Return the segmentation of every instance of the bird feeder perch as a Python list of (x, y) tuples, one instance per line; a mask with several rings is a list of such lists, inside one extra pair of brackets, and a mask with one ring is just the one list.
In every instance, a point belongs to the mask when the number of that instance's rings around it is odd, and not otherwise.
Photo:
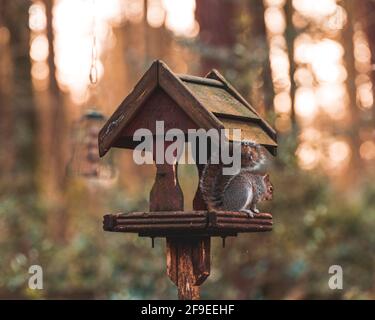
[[(160, 60), (154, 62), (132, 91), (125, 99), (100, 131), (99, 136), (99, 154), (103, 157), (111, 147), (134, 149), (139, 142), (133, 141), (133, 133), (140, 128), (146, 128), (156, 135), (156, 121), (164, 121), (165, 131), (174, 128), (181, 129), (186, 135), (189, 129), (231, 129), (238, 128), (242, 130), (242, 138), (256, 142), (264, 146), (271, 154), (276, 155), (277, 144), (275, 131), (259, 115), (254, 109), (224, 78), (218, 71), (213, 70), (205, 77), (175, 74)], [(150, 212), (135, 212), (105, 215), (103, 225), (104, 231), (134, 233), (142, 237), (165, 237), (167, 245), (167, 274), (178, 288), (179, 299), (199, 299), (199, 287), (210, 274), (210, 237), (220, 237), (235, 236), (239, 233), (272, 231), (272, 214), (260, 213), (251, 218), (241, 212), (208, 212), (198, 187), (193, 202), (193, 211), (183, 211), (183, 194), (178, 182), (177, 171), (177, 164), (156, 164), (157, 171), (155, 181), (150, 194)], [(205, 165), (197, 163), (199, 178)]]

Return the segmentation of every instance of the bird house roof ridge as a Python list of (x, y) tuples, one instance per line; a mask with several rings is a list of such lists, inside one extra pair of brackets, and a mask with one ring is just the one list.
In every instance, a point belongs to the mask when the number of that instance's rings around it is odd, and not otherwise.
[(186, 74), (176, 74), (177, 77), (183, 81), (186, 82), (194, 83), (204, 85), (217, 87), (221, 88), (225, 88), (225, 86), (222, 82), (217, 80), (204, 77), (195, 76)]

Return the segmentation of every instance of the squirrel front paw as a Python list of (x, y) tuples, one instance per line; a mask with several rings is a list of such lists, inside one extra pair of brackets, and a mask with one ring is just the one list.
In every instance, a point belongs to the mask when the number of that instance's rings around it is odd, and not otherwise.
[(254, 207), (253, 209), (252, 207), (252, 210), (253, 212), (258, 214), (259, 213), (260, 213), (259, 209), (258, 209)]
[(254, 212), (248, 209), (243, 209), (239, 212), (243, 212), (247, 214), (248, 214), (249, 218), (252, 217), (250, 218), (254, 218)]

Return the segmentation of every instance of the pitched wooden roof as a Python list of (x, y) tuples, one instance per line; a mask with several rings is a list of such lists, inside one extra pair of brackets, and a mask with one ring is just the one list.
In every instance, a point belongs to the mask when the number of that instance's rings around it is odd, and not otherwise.
[(265, 146), (275, 156), (277, 145), (276, 132), (266, 121), (262, 119), (256, 111), (224, 78), (218, 71), (212, 70), (205, 78), (186, 75), (174, 74), (163, 61), (157, 60), (152, 65), (110, 118), (99, 133), (99, 152), (102, 157), (111, 147), (115, 146), (123, 130), (155, 89), (159, 87), (175, 101), (178, 106), (184, 110), (199, 127), (207, 130), (213, 128), (219, 129), (228, 128), (242, 128), (242, 139), (255, 141)]

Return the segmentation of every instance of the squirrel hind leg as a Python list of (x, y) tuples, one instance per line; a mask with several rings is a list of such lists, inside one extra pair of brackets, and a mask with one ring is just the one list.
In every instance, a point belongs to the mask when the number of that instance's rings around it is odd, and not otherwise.
[(252, 191), (251, 186), (245, 178), (239, 175), (232, 179), (229, 183), (225, 189), (222, 197), (223, 201), (223, 206), (224, 210), (231, 211), (240, 211), (247, 208), (252, 201), (253, 195)]

